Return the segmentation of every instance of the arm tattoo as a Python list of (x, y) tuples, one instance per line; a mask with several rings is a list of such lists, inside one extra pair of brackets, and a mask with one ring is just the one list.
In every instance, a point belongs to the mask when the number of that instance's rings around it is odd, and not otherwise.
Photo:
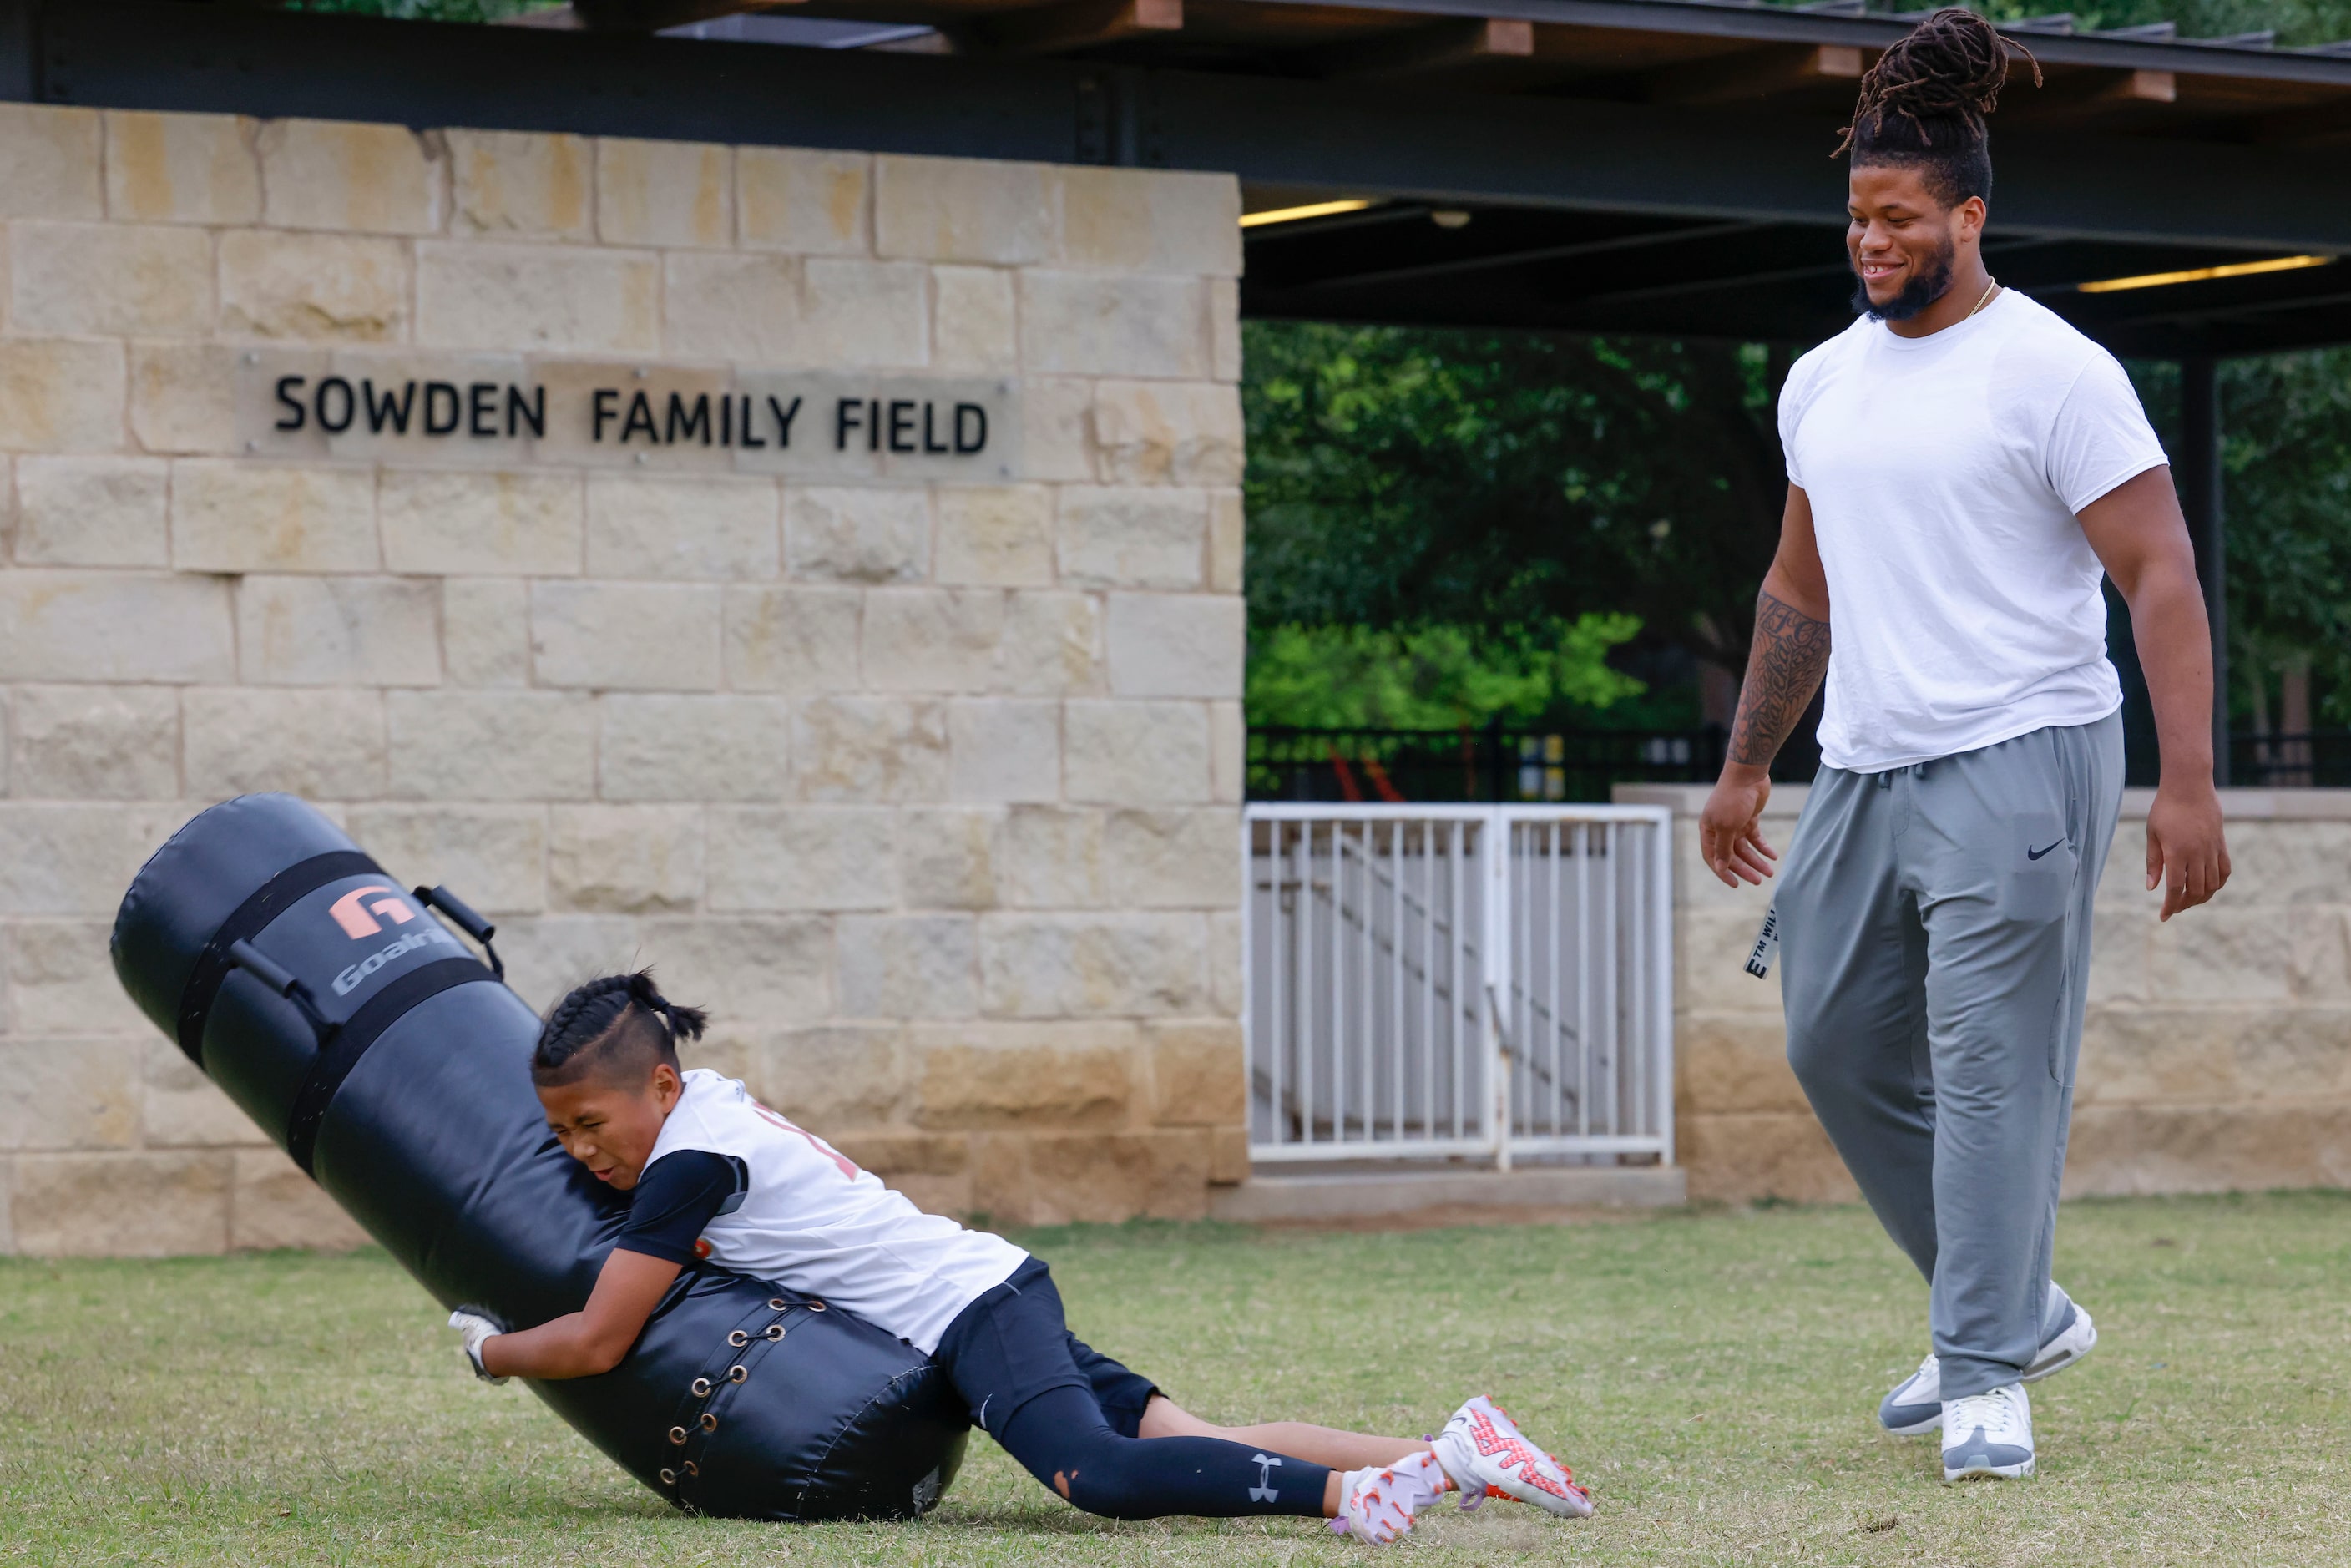
[(1768, 766), (1808, 706), (1827, 668), (1830, 652), (1830, 622), (1811, 618), (1765, 591), (1759, 597), (1750, 657), (1729, 746), (1729, 760), (1741, 765)]

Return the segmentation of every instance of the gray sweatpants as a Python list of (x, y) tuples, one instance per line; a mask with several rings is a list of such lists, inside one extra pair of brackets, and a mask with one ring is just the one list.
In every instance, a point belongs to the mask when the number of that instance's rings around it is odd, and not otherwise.
[(1776, 894), (1790, 1061), (1819, 1118), (1882, 1224), (1929, 1281), (1931, 1334), (1946, 1400), (2013, 1383), (2038, 1350), (2085, 994), (2094, 894), (2116, 827), (2123, 778), (2122, 726), (2117, 714), (2088, 726), (2045, 728), (1981, 749), (1872, 776), (1823, 768), (1802, 812)]

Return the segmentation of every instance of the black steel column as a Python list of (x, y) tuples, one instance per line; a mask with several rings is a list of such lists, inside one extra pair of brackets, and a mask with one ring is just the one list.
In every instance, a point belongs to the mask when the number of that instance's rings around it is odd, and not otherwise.
[(2226, 786), (2230, 781), (2225, 527), (2220, 415), (2215, 359), (2199, 357), (2180, 361), (2180, 432), (2176, 476), (2210, 625), (2214, 688), (2212, 722), (2215, 784)]

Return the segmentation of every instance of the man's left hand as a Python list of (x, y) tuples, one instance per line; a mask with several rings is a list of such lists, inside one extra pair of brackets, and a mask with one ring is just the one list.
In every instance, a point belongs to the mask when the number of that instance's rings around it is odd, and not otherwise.
[(2159, 787), (2148, 813), (2147, 830), (2147, 889), (2163, 885), (2165, 894), (2158, 919), (2166, 922), (2176, 913), (2206, 903), (2226, 884), (2231, 867), (2226, 845), (2220, 806), (2215, 790), (2208, 784), (2199, 789), (2175, 789), (2168, 785)]

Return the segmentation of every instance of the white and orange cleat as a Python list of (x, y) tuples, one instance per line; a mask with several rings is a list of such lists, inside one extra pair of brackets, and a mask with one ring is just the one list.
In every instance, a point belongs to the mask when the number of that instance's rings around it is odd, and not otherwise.
[(1557, 1516), (1588, 1518), (1594, 1511), (1588, 1489), (1574, 1484), (1572, 1470), (1529, 1441), (1506, 1412), (1483, 1395), (1470, 1398), (1458, 1410), (1433, 1441), (1433, 1450), (1445, 1472), (1463, 1494), (1463, 1508), (1477, 1508), (1487, 1497), (1505, 1497), (1530, 1502)]
[(1450, 1487), (1445, 1471), (1432, 1452), (1424, 1451), (1390, 1466), (1368, 1468), (1343, 1474), (1339, 1514), (1329, 1521), (1332, 1531), (1372, 1545), (1392, 1544), (1411, 1529), (1416, 1515), (1440, 1498)]

